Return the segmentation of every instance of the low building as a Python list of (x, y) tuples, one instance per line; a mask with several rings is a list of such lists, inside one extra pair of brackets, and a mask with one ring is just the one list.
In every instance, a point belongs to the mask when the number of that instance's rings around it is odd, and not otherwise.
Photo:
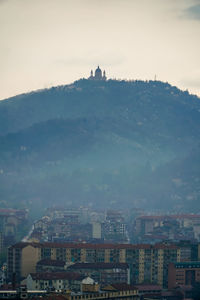
[(78, 272), (86, 276), (88, 276), (92, 278), (97, 282), (104, 286), (105, 285), (107, 285), (111, 283), (130, 283), (130, 269), (128, 264), (126, 263), (76, 263), (72, 265), (71, 265), (66, 269), (69, 271)]
[(54, 271), (57, 272), (61, 272), (65, 270), (66, 263), (64, 261), (60, 260), (43, 259), (38, 262), (36, 266), (36, 272), (50, 272)]
[[(123, 298), (128, 299), (139, 299), (138, 289), (134, 286), (129, 284), (123, 283), (118, 283), (120, 284), (114, 283), (116, 284), (111, 284), (103, 288), (102, 291), (107, 292), (111, 297), (112, 299), (112, 293), (118, 293), (114, 299), (119, 299)], [(108, 298), (110, 298), (109, 296)]]
[(82, 280), (81, 288), (81, 292), (84, 293), (95, 293), (99, 292), (100, 288), (100, 285), (91, 278), (89, 277), (86, 278)]
[(77, 292), (81, 291), (81, 287), (82, 281), (85, 277), (82, 275), (78, 273), (57, 272), (46, 272), (42, 273), (32, 273), (28, 275), (27, 280), (27, 289), (30, 290), (54, 290), (58, 291), (65, 290), (69, 290), (69, 289), (75, 292)]
[(138, 292), (140, 296), (149, 295), (161, 295), (162, 289), (162, 287), (158, 285), (150, 284), (143, 284), (139, 285), (135, 285), (135, 286), (138, 290)]

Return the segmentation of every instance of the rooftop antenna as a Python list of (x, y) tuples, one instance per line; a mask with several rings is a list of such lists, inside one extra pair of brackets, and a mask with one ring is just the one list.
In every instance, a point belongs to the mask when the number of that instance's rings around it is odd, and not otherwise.
[(155, 73), (154, 80), (155, 81), (157, 81), (157, 77)]

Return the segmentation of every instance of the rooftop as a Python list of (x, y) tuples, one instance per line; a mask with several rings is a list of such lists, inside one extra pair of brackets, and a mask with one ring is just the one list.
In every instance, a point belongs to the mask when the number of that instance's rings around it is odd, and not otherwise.
[(198, 214), (181, 214), (179, 215), (163, 215), (155, 216), (157, 215), (145, 216), (141, 216), (137, 218), (140, 219), (149, 220), (153, 220), (157, 219), (155, 220), (170, 219), (193, 219), (200, 218), (200, 215)]
[(111, 284), (103, 288), (102, 290), (109, 291), (126, 291), (137, 290), (137, 287), (136, 287), (132, 285), (130, 285), (126, 283), (113, 283), (115, 284)]
[(76, 263), (72, 265), (69, 266), (68, 269), (115, 269), (113, 268), (122, 269), (128, 269), (129, 267), (130, 266), (126, 263), (108, 263), (100, 262), (98, 263)]
[(95, 250), (100, 249), (117, 249), (115, 250), (124, 249), (131, 249), (135, 250), (140, 249), (153, 249), (151, 248), (158, 249), (175, 249), (179, 248), (176, 245), (172, 244), (168, 244), (158, 243), (153, 245), (149, 244), (101, 244), (81, 243), (58, 243), (46, 242), (42, 243), (30, 242), (20, 242), (11, 246), (11, 248), (20, 248), (22, 249), (28, 246), (31, 246), (37, 248), (63, 248), (84, 249), (91, 249)]
[(162, 287), (158, 285), (152, 284), (139, 284), (141, 285), (136, 285), (136, 287), (137, 287), (139, 291), (158, 291), (158, 292), (162, 290)]
[(31, 276), (33, 280), (57, 280), (61, 279), (72, 280), (76, 280), (80, 281), (84, 279), (86, 277), (78, 273), (66, 272), (42, 272), (40, 273), (30, 273), (30, 277)]
[(187, 262), (180, 262), (174, 263), (175, 268), (200, 268), (200, 261), (191, 261)]
[(37, 264), (39, 265), (48, 266), (54, 266), (63, 267), (65, 266), (65, 262), (61, 260), (56, 260), (46, 259), (42, 259), (44, 260), (40, 260)]

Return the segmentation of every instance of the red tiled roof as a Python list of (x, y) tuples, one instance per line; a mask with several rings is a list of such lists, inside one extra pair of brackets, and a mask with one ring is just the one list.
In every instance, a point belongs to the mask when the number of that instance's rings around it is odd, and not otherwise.
[(52, 243), (46, 242), (48, 243), (42, 243), (41, 246), (43, 248), (72, 248), (81, 249), (79, 248), (86, 249), (130, 249), (138, 249), (142, 248), (145, 249), (151, 248), (151, 245), (149, 244), (113, 244), (99, 244), (81, 243)]
[(151, 234), (148, 234), (144, 235), (144, 238), (147, 239), (154, 239), (165, 240), (169, 237), (166, 235), (159, 235)]
[(11, 216), (15, 215), (14, 216), (27, 213), (27, 211), (23, 209), (19, 209), (5, 208), (0, 208), (0, 215), (5, 216)]
[(173, 250), (178, 249), (178, 248), (179, 247), (173, 244), (166, 244), (158, 243), (154, 245), (153, 244), (153, 248), (158, 249), (175, 249)]
[(84, 249), (89, 249), (93, 250), (104, 249), (148, 249), (154, 248), (168, 249), (177, 249), (178, 247), (173, 244), (163, 244), (159, 243), (154, 245), (148, 244), (99, 244), (79, 243), (52, 243), (48, 242), (42, 243), (30, 242), (32, 243), (24, 242), (20, 242), (10, 247), (13, 248), (24, 248), (29, 245), (33, 247), (44, 248), (63, 248)]
[(28, 246), (36, 247), (37, 249), (37, 247), (41, 248), (42, 246), (42, 244), (40, 243), (36, 243), (24, 242), (20, 242), (15, 244), (9, 247), (12, 248), (20, 248), (22, 249)]
[(39, 265), (48, 266), (56, 266), (63, 267), (65, 266), (65, 262), (61, 260), (56, 260), (46, 259), (42, 259), (44, 260), (40, 260), (37, 264)]
[(1, 208), (0, 211), (0, 213), (7, 213), (5, 214), (14, 213), (18, 211), (15, 209), (11, 209), (7, 208), (9, 209)]
[(10, 248), (24, 248), (30, 244), (31, 243), (26, 242), (28, 243), (22, 242), (18, 242), (20, 243), (17, 243), (9, 247)]
[(161, 291), (162, 289), (162, 287), (161, 286), (152, 284), (151, 286), (151, 284), (145, 285), (146, 284), (142, 284), (140, 285), (135, 285), (138, 289), (140, 291)]
[(135, 290), (138, 288), (132, 285), (130, 285), (126, 283), (113, 283), (115, 284), (111, 284), (106, 287), (103, 288), (103, 290), (107, 290), (105, 289), (111, 287), (113, 288), (117, 291), (128, 291)]
[(15, 248), (23, 248), (29, 245), (34, 246), (32, 247), (47, 248), (70, 248), (81, 249), (79, 248), (86, 249), (125, 249), (130, 248), (130, 249), (134, 248), (138, 249), (143, 248), (150, 248), (151, 245), (145, 244), (139, 244), (135, 245), (129, 244), (99, 244), (79, 243), (50, 243), (52, 242), (39, 243), (19, 242), (10, 247)]
[(190, 219), (199, 218), (200, 220), (200, 215), (196, 214), (182, 214), (178, 215), (161, 215), (157, 216), (153, 215), (149, 216), (141, 216), (136, 219), (153, 220), (172, 219)]
[[(47, 295), (43, 296), (44, 299), (49, 300), (66, 300), (67, 299), (66, 296), (62, 295), (58, 295), (55, 294), (51, 295)], [(37, 298), (33, 298), (37, 300), (39, 299)]]
[(189, 219), (200, 218), (200, 215), (194, 214), (185, 214), (181, 215), (172, 215), (172, 218), (177, 219), (181, 219), (188, 218)]
[[(67, 299), (66, 296), (62, 295), (58, 295), (55, 294), (51, 295), (47, 295), (43, 296), (44, 299), (49, 300), (66, 300)], [(38, 300), (38, 298), (34, 298), (37, 300)]]
[(31, 276), (33, 280), (56, 280), (61, 279), (72, 280), (76, 280), (80, 281), (84, 279), (86, 277), (78, 273), (68, 272), (42, 272), (40, 273), (30, 273)]
[(148, 293), (150, 292), (144, 292), (143, 295), (144, 299), (151, 299), (149, 300), (158, 299), (156, 300), (161, 299), (162, 295), (162, 292), (154, 292)]
[(136, 219), (150, 220), (153, 220), (158, 219), (159, 220), (164, 218), (166, 216), (141, 216)]
[(129, 267), (130, 266), (126, 263), (109, 263), (100, 262), (96, 263), (76, 263), (72, 265), (69, 266), (68, 269), (128, 269)]

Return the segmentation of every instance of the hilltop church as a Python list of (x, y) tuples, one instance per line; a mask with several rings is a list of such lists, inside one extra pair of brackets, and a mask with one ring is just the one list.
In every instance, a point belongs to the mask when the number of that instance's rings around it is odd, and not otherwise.
[(103, 74), (102, 76), (102, 72), (100, 68), (99, 69), (99, 65), (95, 71), (94, 76), (93, 74), (93, 70), (91, 70), (91, 73), (89, 78), (87, 79), (92, 80), (104, 80), (105, 82), (106, 78), (107, 80), (105, 71), (104, 69)]

